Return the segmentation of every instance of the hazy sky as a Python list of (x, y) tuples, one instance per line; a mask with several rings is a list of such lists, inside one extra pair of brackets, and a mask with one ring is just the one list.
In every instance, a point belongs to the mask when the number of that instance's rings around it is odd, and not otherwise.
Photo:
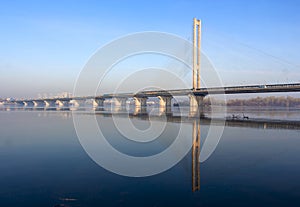
[(82, 68), (94, 52), (103, 45), (119, 37), (132, 33), (144, 31), (159, 31), (173, 33), (187, 39), (192, 39), (192, 20), (195, 16), (203, 21), (202, 50), (212, 62), (222, 78), (225, 85), (249, 84), (256, 83), (260, 84), (282, 82), (300, 82), (300, 15), (299, 11), (300, 1), (292, 0), (259, 0), (255, 1), (201, 0), (191, 1), (187, 0), (177, 1), (85, 1), (2, 1), (0, 8), (0, 97), (28, 97), (35, 96), (39, 93), (55, 94), (64, 91), (72, 91), (75, 80)]

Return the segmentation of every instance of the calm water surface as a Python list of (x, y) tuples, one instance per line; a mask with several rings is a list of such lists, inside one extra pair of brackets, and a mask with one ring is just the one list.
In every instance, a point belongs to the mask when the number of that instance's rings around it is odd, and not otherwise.
[[(226, 125), (223, 135), (215, 151), (209, 159), (200, 165), (199, 176), (192, 176), (193, 161), (192, 156), (192, 150), (174, 167), (160, 174), (148, 177), (136, 178), (121, 176), (110, 172), (97, 165), (86, 153), (77, 138), (73, 124), (71, 111), (40, 111), (34, 110), (26, 111), (14, 110), (10, 111), (0, 110), (0, 130), (1, 134), (0, 143), (0, 206), (146, 206), (219, 206), (223, 205), (238, 206), (300, 206), (300, 127), (296, 126), (290, 127), (284, 123), (280, 125), (252, 124), (230, 123)], [(148, 147), (125, 143), (112, 125), (112, 117), (100, 111), (97, 116), (98, 123), (106, 128), (106, 136), (110, 138), (111, 145), (126, 154), (137, 156), (146, 156), (157, 153), (165, 149), (172, 141), (172, 136), (177, 133), (178, 125), (178, 119), (169, 119), (167, 132), (162, 135), (160, 141), (155, 141)], [(132, 123), (138, 128), (146, 128), (150, 126), (146, 118), (133, 118)], [(186, 138), (192, 140), (193, 121), (188, 121), (183, 124)], [(275, 113), (276, 119), (290, 117), (300, 117), (298, 110), (291, 113)], [(201, 143), (205, 138), (209, 127), (207, 123), (200, 121), (201, 129)], [(248, 115), (257, 116), (261, 113), (248, 111)], [(195, 179), (200, 186), (199, 190), (195, 189)], [(154, 118), (154, 122), (161, 122)]]

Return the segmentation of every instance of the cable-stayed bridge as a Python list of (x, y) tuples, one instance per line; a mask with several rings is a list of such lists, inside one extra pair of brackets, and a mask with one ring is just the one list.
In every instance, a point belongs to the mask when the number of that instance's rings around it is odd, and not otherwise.
[(87, 100), (92, 100), (94, 107), (103, 107), (106, 100), (113, 99), (114, 107), (124, 107), (128, 98), (133, 98), (135, 103), (136, 108), (147, 108), (147, 99), (151, 97), (155, 97), (159, 98), (159, 107), (166, 111), (170, 110), (172, 98), (176, 96), (188, 96), (190, 100), (190, 109), (198, 109), (202, 107), (203, 99), (206, 95), (225, 94), (235, 94), (258, 93), (290, 92), (296, 92), (300, 91), (300, 83), (284, 84), (247, 85), (241, 86), (218, 87), (204, 88), (200, 86), (200, 58), (201, 36), (201, 21), (194, 18), (193, 47), (193, 63), (192, 84), (192, 88), (188, 89), (162, 90), (154, 90), (142, 91), (135, 93), (121, 93), (101, 94), (94, 96), (89, 95), (77, 97), (46, 98), (30, 99), (18, 99), (13, 101), (13, 103), (26, 106), (45, 107), (50, 107), (54, 106), (65, 107), (71, 103), (75, 106), (79, 106), (84, 105)]

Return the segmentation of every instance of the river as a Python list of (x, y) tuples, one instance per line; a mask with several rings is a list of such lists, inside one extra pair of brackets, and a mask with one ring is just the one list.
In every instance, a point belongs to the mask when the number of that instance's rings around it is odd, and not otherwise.
[[(0, 111), (0, 130), (1, 134), (0, 143), (0, 206), (104, 206), (219, 206), (223, 205), (238, 206), (300, 206), (300, 135), (299, 110), (275, 109), (243, 109), (229, 108), (227, 115), (244, 113), (250, 119), (228, 120), (212, 122), (210, 118), (195, 118), (179, 115), (175, 113), (162, 116), (158, 114), (129, 115), (125, 112), (112, 113), (108, 111), (99, 110), (95, 112), (87, 110), (74, 112), (69, 110), (20, 109), (2, 107)], [(74, 116), (81, 121), (90, 117), (94, 117), (99, 127), (110, 145), (121, 153), (138, 158), (150, 156), (160, 153), (172, 145), (179, 136), (183, 143), (176, 150), (185, 156), (173, 165), (159, 173), (149, 176), (144, 176), (137, 165), (126, 173), (142, 173), (136, 177), (120, 175), (109, 168), (120, 167), (126, 167), (126, 163), (118, 163), (117, 159), (110, 158), (109, 154), (101, 154), (111, 161), (112, 167), (102, 166), (91, 156), (92, 152), (88, 150), (89, 143), (77, 136), (73, 121)], [(200, 148), (204, 145), (212, 125), (224, 125), (224, 130), (214, 150), (206, 160), (200, 163), (200, 158), (196, 148), (190, 147), (188, 151), (181, 153), (198, 135)], [(157, 139), (136, 141), (124, 138), (124, 134), (116, 132), (118, 128), (116, 122), (125, 129), (133, 126), (137, 129), (143, 131), (152, 126), (165, 126), (163, 131)]]

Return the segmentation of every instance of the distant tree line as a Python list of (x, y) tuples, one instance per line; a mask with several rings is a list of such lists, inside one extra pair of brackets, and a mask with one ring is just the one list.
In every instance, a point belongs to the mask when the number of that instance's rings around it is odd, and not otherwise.
[(227, 101), (227, 106), (256, 106), (260, 107), (265, 106), (287, 107), (300, 107), (300, 98), (295, 98), (290, 96), (284, 97), (279, 97), (272, 96), (268, 97), (259, 97), (248, 99), (231, 99)]

